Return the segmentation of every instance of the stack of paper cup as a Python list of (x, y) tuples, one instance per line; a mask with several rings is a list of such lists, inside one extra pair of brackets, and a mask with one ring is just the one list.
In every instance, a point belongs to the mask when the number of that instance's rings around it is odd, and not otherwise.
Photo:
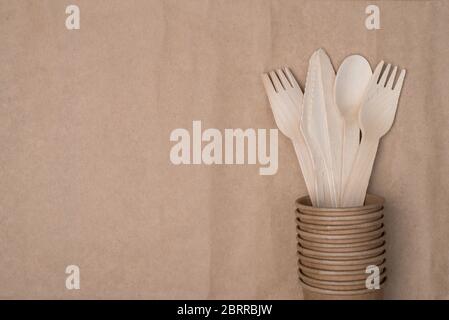
[(302, 197), (296, 201), (298, 251), (299, 257), (299, 277), (305, 299), (382, 299), (386, 279), (385, 256), (385, 236), (383, 218), (383, 206), (384, 200), (380, 197), (372, 195), (367, 195), (364, 206), (348, 208), (318, 208), (312, 206), (309, 197)]

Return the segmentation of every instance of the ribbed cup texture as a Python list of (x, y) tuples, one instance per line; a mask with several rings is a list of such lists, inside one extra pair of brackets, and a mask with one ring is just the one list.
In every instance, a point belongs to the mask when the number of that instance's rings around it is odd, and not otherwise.
[(364, 206), (347, 208), (321, 208), (313, 207), (308, 196), (300, 198), (296, 201), (297, 245), (298, 252), (299, 280), (302, 287), (305, 299), (320, 300), (336, 299), (361, 300), (383, 299), (383, 288), (386, 282), (385, 251), (385, 234), (383, 218), (383, 210), (384, 198), (368, 194)]

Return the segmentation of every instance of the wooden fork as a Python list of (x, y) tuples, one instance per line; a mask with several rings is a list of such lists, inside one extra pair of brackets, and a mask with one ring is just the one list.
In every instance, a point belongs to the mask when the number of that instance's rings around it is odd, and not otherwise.
[(316, 186), (312, 161), (308, 147), (300, 129), (300, 123), (303, 107), (303, 95), (302, 91), (289, 68), (285, 67), (283, 70), (279, 69), (262, 75), (262, 79), (271, 107), (276, 123), (280, 131), (286, 136), (291, 139), (303, 174), (307, 189), (313, 205), (317, 205), (316, 194)]
[(400, 94), (403, 84), (406, 72), (403, 68), (394, 87), (393, 85), (398, 67), (394, 67), (389, 77), (388, 77), (391, 67), (389, 63), (382, 74), (381, 73), (384, 63), (382, 60), (376, 68), (366, 89), (361, 109), (359, 115), (359, 123), (362, 133), (362, 138), (352, 170), (344, 191), (343, 200), (343, 206), (347, 207), (363, 205), (377, 150), (380, 138), (389, 131), (393, 123), (397, 108)]

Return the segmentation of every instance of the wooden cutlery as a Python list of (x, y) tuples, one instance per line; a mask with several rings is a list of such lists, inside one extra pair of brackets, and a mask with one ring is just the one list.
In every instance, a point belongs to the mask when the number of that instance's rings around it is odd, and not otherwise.
[(363, 204), (380, 138), (390, 130), (396, 113), (399, 98), (406, 72), (403, 68), (394, 86), (394, 82), (398, 67), (395, 67), (389, 76), (391, 66), (389, 63), (381, 74), (384, 63), (382, 60), (376, 68), (366, 89), (364, 98), (359, 115), (359, 123), (362, 133), (361, 143), (348, 181), (345, 187), (343, 201), (343, 206), (359, 206)]
[(262, 80), (267, 93), (276, 124), (281, 132), (286, 136), (291, 139), (301, 168), (308, 191), (312, 201), (313, 205), (318, 205), (316, 197), (317, 194), (313, 163), (307, 146), (300, 128), (300, 120), (302, 116), (303, 106), (303, 93), (297, 82), (289, 69), (286, 66), (283, 70), (279, 69), (262, 75)]
[[(401, 71), (395, 84), (396, 75), (398, 68), (394, 67), (390, 75), (391, 64), (387, 65), (383, 71), (384, 61), (380, 62), (373, 73), (366, 59), (358, 55), (351, 55), (344, 60), (336, 75), (330, 60), (324, 50), (319, 49), (310, 57), (304, 95), (288, 67), (262, 74), (262, 78), (276, 123), (280, 131), (292, 141), (313, 206), (320, 207), (351, 207), (363, 205), (380, 138), (389, 131), (392, 126), (405, 76), (405, 70)], [(360, 131), (362, 137), (359, 144)]]
[(341, 148), (342, 121), (335, 106), (331, 101), (332, 97), (327, 96), (333, 85), (335, 74), (329, 59), (323, 49), (319, 49), (312, 56), (309, 61), (309, 68), (307, 74), (303, 116), (301, 120), (301, 129), (308, 145), (309, 145), (315, 170), (315, 176), (317, 183), (317, 202), (320, 207), (337, 207), (338, 195), (337, 187), (339, 180), (338, 176), (340, 171), (339, 164), (336, 160), (342, 159), (340, 156), (334, 156), (334, 148), (339, 149)]
[(358, 116), (365, 90), (371, 78), (372, 74), (371, 68), (367, 60), (363, 57), (359, 55), (351, 55), (344, 59), (337, 72), (334, 88), (334, 95), (335, 101), (344, 120), (344, 127), (343, 140), (341, 154), (342, 168), (340, 184), (339, 186), (340, 190), (344, 190), (344, 187), (347, 182), (359, 147), (360, 135), (360, 130), (358, 122)]

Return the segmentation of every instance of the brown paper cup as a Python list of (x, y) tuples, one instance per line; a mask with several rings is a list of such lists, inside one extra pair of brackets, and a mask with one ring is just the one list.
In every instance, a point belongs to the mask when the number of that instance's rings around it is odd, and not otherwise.
[(312, 206), (309, 197), (303, 197), (297, 200), (296, 220), (297, 226), (299, 280), (303, 288), (305, 299), (382, 299), (383, 290), (370, 290), (366, 288), (365, 281), (371, 274), (366, 272), (366, 268), (371, 265), (379, 266), (381, 274), (381, 287), (386, 282), (385, 254), (385, 232), (383, 222), (383, 208), (384, 198), (372, 195), (367, 195), (364, 206), (347, 208), (317, 208)]
[(337, 271), (356, 271), (365, 270), (367, 266), (372, 265), (382, 265), (385, 261), (385, 254), (380, 255), (375, 257), (363, 259), (347, 260), (332, 260), (318, 259), (304, 256), (300, 254), (298, 259), (300, 264), (307, 267), (320, 270)]
[[(312, 268), (305, 266), (300, 263), (299, 266), (299, 272), (311, 278), (324, 281), (351, 281), (366, 280), (369, 275), (366, 271), (366, 267), (362, 269), (349, 271), (347, 270), (340, 270), (336, 271), (324, 270)], [(380, 274), (384, 273), (386, 269), (385, 263), (381, 263), (383, 264), (378, 265)]]
[(304, 299), (307, 300), (383, 300), (383, 290), (385, 285), (385, 281), (381, 285), (380, 289), (366, 290), (352, 290), (346, 291), (342, 294), (343, 291), (339, 291), (320, 289), (306, 284), (300, 280), (301, 285), (303, 290)]
[(384, 227), (377, 230), (365, 233), (361, 233), (344, 235), (324, 235), (307, 232), (300, 230), (297, 226), (297, 234), (298, 234), (297, 238), (319, 243), (336, 244), (343, 244), (358, 243), (376, 239), (384, 235)]
[(385, 238), (386, 237), (382, 236), (376, 239), (358, 243), (340, 244), (331, 244), (321, 243), (305, 240), (299, 237), (298, 240), (301, 247), (317, 251), (330, 252), (352, 252), (357, 251), (368, 250), (373, 249), (385, 245)]
[(382, 208), (385, 200), (381, 197), (369, 194), (366, 197), (364, 206), (357, 207), (339, 208), (323, 208), (313, 207), (310, 200), (309, 196), (305, 196), (300, 198), (296, 200), (296, 205), (299, 211), (310, 215), (323, 216), (335, 216), (358, 215), (378, 211)]
[[(299, 279), (306, 284), (320, 289), (340, 291), (356, 290), (360, 290), (367, 289), (366, 284), (366, 279), (361, 280), (345, 281), (330, 281), (320, 280), (309, 277), (300, 271)], [(382, 283), (386, 277), (386, 272), (384, 271), (379, 277), (379, 282)]]
[(383, 217), (383, 211), (381, 210), (361, 215), (343, 216), (318, 216), (308, 215), (301, 212), (297, 210), (296, 212), (297, 216), (301, 222), (313, 224), (334, 226), (343, 225), (349, 225), (370, 222), (377, 220)]
[(377, 256), (381, 254), (385, 253), (385, 248), (383, 245), (376, 248), (370, 250), (366, 250), (350, 252), (329, 252), (317, 251), (304, 248), (298, 245), (298, 253), (304, 256), (310, 257), (318, 259), (335, 260), (350, 260), (368, 258)]
[(378, 229), (383, 226), (383, 221), (382, 217), (378, 219), (371, 222), (364, 222), (356, 224), (352, 224), (336, 226), (315, 224), (302, 222), (297, 217), (296, 220), (297, 226), (299, 226), (302, 230), (313, 233), (328, 235), (348, 234), (359, 233), (363, 233), (373, 231)]

